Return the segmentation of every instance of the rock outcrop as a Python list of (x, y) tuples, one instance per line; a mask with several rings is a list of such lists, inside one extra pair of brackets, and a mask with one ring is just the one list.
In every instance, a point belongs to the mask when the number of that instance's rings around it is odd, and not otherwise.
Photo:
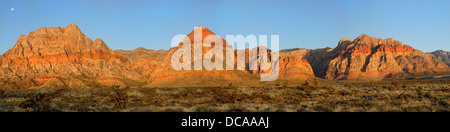
[(126, 57), (130, 62), (132, 69), (143, 77), (142, 81), (143, 81), (147, 82), (149, 79), (151, 74), (153, 74), (156, 68), (160, 66), (163, 62), (164, 57), (169, 53), (169, 51), (163, 50), (152, 50), (141, 47), (129, 51), (121, 50), (115, 50), (115, 54), (116, 53), (120, 54)]
[(391, 38), (387, 39), (374, 38), (363, 34), (354, 40), (350, 39), (342, 39), (337, 47), (328, 53), (328, 57), (324, 60), (323, 65), (327, 65), (326, 71), (317, 71), (319, 76), (327, 79), (336, 80), (346, 80), (344, 79), (359, 80), (374, 79), (376, 80), (393, 77), (394, 74), (403, 73), (411, 74), (420, 73), (426, 73), (445, 72), (450, 69), (441, 61), (437, 59), (433, 55), (424, 53), (400, 42), (396, 41)]
[(127, 58), (129, 61), (134, 62), (138, 61), (139, 59), (146, 58), (150, 58), (158, 61), (162, 61), (164, 57), (168, 54), (168, 51), (166, 50), (160, 49), (162, 50), (157, 50), (147, 49), (143, 47), (139, 47), (133, 50), (115, 50), (114, 52), (118, 54), (120, 54)]
[(123, 84), (123, 80), (131, 80), (140, 81), (140, 76), (134, 72), (130, 72), (131, 68), (127, 64), (130, 62), (124, 56), (115, 53), (100, 39), (92, 40), (83, 34), (76, 24), (70, 24), (64, 28), (58, 27), (44, 27), (27, 35), (20, 36), (15, 46), (6, 52), (2, 57), (1, 70), (0, 69), (2, 83), (0, 83), (0, 86), (10, 88), (33, 87), (93, 87), (105, 84), (111, 85), (114, 84)]
[[(20, 36), (15, 46), (0, 57), (0, 87), (12, 89), (29, 88), (64, 87), (77, 88), (102, 87), (114, 85), (132, 86), (141, 85), (185, 86), (226, 85), (230, 83), (247, 85), (260, 84), (260, 74), (269, 72), (273, 69), (250, 68), (249, 63), (259, 63), (263, 57), (259, 53), (259, 49), (267, 48), (263, 46), (240, 50), (233, 49), (224, 39), (219, 37), (207, 28), (203, 27), (197, 27), (190, 33), (177, 45), (168, 50), (150, 50), (141, 47), (131, 51), (119, 50), (113, 51), (100, 39), (92, 40), (83, 34), (74, 23), (64, 28), (58, 27), (42, 28), (27, 35)], [(437, 51), (432, 54), (424, 53), (400, 42), (392, 39), (386, 39), (374, 38), (364, 34), (355, 39), (341, 39), (336, 48), (311, 49), (287, 49), (279, 52), (279, 80), (302, 80), (318, 78), (333, 80), (377, 80), (389, 78), (397, 78), (399, 74), (418, 74), (444, 72), (448, 72), (449, 68), (444, 62), (449, 63), (449, 52)], [(171, 63), (173, 55), (180, 50), (188, 50), (191, 69), (174, 70)], [(206, 70), (203, 60), (216, 46), (222, 46), (222, 54), (212, 58), (212, 62), (223, 61), (223, 70)], [(238, 53), (244, 53), (244, 59), (245, 67), (238, 69), (237, 60)], [(208, 35), (217, 42), (222, 42), (222, 45), (217, 45), (213, 43), (209, 46), (204, 46)], [(194, 48), (201, 45), (202, 52), (195, 57)], [(233, 57), (233, 65), (226, 65), (227, 57)], [(267, 60), (270, 64), (272, 51), (267, 49)], [(196, 70), (195, 63), (200, 61), (202, 68)], [(250, 59), (249, 55), (256, 52), (256, 58)], [(184, 44), (189, 44), (190, 49), (183, 49)], [(231, 66), (235, 70), (225, 70)]]
[[(144, 60), (140, 60), (133, 65), (138, 67), (139, 63), (143, 63), (147, 65), (142, 65), (141, 69), (148, 69), (142, 71), (152, 71), (142, 75), (149, 77), (147, 81), (151, 84), (161, 84), (172, 85), (175, 81), (179, 84), (201, 85), (210, 84), (224, 84), (233, 83), (237, 84), (242, 83), (258, 83), (260, 78), (260, 74), (270, 72), (270, 70), (262, 70), (258, 67), (253, 70), (248, 66), (250, 62), (258, 63), (261, 59), (258, 52), (260, 48), (267, 48), (265, 47), (253, 47), (250, 51), (249, 49), (241, 50), (232, 49), (228, 51), (235, 51), (232, 53), (234, 63), (231, 67), (235, 70), (226, 70), (227, 49), (232, 48), (224, 39), (217, 36), (207, 28), (203, 27), (198, 27), (186, 36), (182, 43), (170, 49), (165, 57), (158, 63), (161, 65), (157, 65), (158, 61), (150, 59)], [(297, 51), (293, 52), (281, 52), (279, 61), (280, 65), (280, 70), (279, 79), (284, 80), (301, 80), (314, 78), (314, 73), (310, 65), (304, 56), (309, 52), (303, 51)], [(223, 70), (216, 70), (216, 69), (209, 71), (205, 69), (204, 65), (202, 66), (202, 70), (195, 70), (195, 61), (201, 61), (206, 54), (216, 46), (213, 42), (210, 47), (206, 47), (203, 45), (200, 59), (196, 59), (194, 56), (194, 45), (205, 41), (205, 37), (211, 35), (223, 43), (223, 54), (217, 58), (213, 58), (213, 61), (223, 61)], [(171, 60), (174, 53), (181, 49), (183, 45), (190, 40), (191, 46), (191, 50), (187, 52), (191, 52), (191, 69), (187, 70), (183, 69), (179, 71), (174, 70), (171, 64)], [(237, 69), (237, 56), (238, 52), (243, 52), (245, 56), (245, 66), (242, 71)], [(251, 54), (256, 52), (257, 56), (254, 60), (249, 59), (249, 54)], [(271, 61), (271, 50), (267, 50), (268, 55), (267, 55), (269, 64)], [(201, 31), (202, 35), (196, 34), (200, 37), (195, 38), (195, 30)], [(201, 41), (196, 41), (197, 39), (201, 39)]]
[[(230, 48), (226, 41), (222, 38), (219, 37), (207, 28), (198, 26), (192, 32), (187, 35), (183, 42), (180, 42), (178, 46), (172, 47), (168, 52), (159, 66), (155, 67), (153, 72), (149, 76), (148, 82), (152, 84), (179, 85), (189, 84), (190, 85), (195, 85), (224, 84), (232, 82), (236, 84), (237, 83), (243, 83), (249, 79), (256, 80), (256, 76), (249, 73), (249, 71), (226, 71), (226, 52), (227, 48)], [(207, 36), (212, 36), (212, 38), (222, 42), (222, 45), (217, 45), (218, 46), (223, 46), (223, 54), (216, 58), (215, 57), (211, 60), (214, 62), (219, 61), (223, 62), (223, 70), (218, 70), (214, 69), (210, 71), (206, 70), (202, 62), (203, 59), (206, 53), (213, 49), (217, 44), (213, 43), (209, 47), (205, 47), (203, 42)], [(179, 50), (183, 50), (181, 46), (190, 42), (190, 51), (185, 51), (191, 53), (190, 59), (191, 69), (184, 69), (177, 71), (173, 69), (171, 62), (172, 56)], [(194, 57), (194, 45), (202, 46), (201, 51), (202, 49), (201, 56), (197, 57)], [(196, 61), (202, 64), (201, 70), (195, 70), (195, 65)], [(246, 63), (248, 63), (248, 58), (246, 58)], [(246, 53), (248, 55), (248, 49)], [(234, 59), (236, 63), (236, 58), (234, 58)], [(198, 38), (194, 37), (198, 36)]]
[(438, 59), (442, 61), (448, 65), (449, 67), (450, 65), (450, 52), (447, 52), (442, 50), (438, 50), (431, 53)]
[(315, 78), (313, 70), (308, 60), (308, 56), (310, 55), (312, 50), (304, 49), (297, 49), (293, 50), (285, 50), (280, 52), (280, 72), (279, 79), (292, 80), (303, 80)]

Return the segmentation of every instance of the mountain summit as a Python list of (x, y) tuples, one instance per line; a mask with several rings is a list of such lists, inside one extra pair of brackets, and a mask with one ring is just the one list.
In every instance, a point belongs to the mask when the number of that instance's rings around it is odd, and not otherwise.
[(343, 79), (381, 79), (389, 77), (392, 77), (397, 74), (406, 74), (442, 72), (449, 70), (447, 66), (432, 55), (424, 53), (400, 42), (392, 39), (393, 38), (384, 39), (371, 37), (364, 34), (352, 41), (348, 39), (341, 40), (336, 48), (329, 52), (329, 57), (324, 60), (322, 64), (327, 65), (326, 70), (317, 72), (323, 72), (321, 77), (328, 79), (338, 80)]
[[(64, 28), (59, 27), (43, 27), (33, 32), (30, 32), (29, 35), (24, 35), (20, 36), (15, 46), (4, 54), (5, 59), (8, 60), (3, 64), (10, 65), (23, 64), (24, 62), (28, 63), (39, 62), (44, 60), (52, 62), (56, 62), (60, 63), (75, 59), (83, 58), (96, 59), (123, 59), (123, 57), (111, 54), (110, 53), (112, 50), (105, 44), (103, 40), (99, 39), (93, 41), (82, 33), (78, 26), (74, 24), (70, 24)], [(54, 59), (45, 59), (48, 57), (55, 57), (57, 56), (61, 56), (64, 58)]]
[(117, 79), (124, 79), (137, 80), (140, 78), (139, 74), (129, 71), (128, 59), (121, 55), (115, 53), (106, 45), (104, 41), (100, 39), (92, 40), (83, 34), (76, 24), (71, 24), (63, 28), (59, 27), (43, 27), (26, 35), (20, 36), (15, 46), (4, 54), (0, 60), (2, 60), (0, 74), (0, 80), (10, 80), (0, 84), (0, 86), (7, 87), (14, 87), (18, 88), (23, 87), (93, 87), (103, 84), (123, 84)]
[[(252, 60), (248, 57), (250, 53), (258, 53), (258, 49), (267, 47), (253, 47), (249, 49), (240, 50), (232, 49), (230, 56), (226, 55), (226, 49), (231, 48), (224, 39), (219, 37), (207, 28), (199, 26), (189, 33), (179, 45), (168, 50), (149, 50), (142, 47), (129, 51), (119, 50), (113, 51), (100, 39), (92, 40), (83, 34), (76, 24), (71, 24), (63, 28), (59, 27), (44, 27), (28, 34), (20, 36), (15, 46), (0, 57), (0, 87), (13, 89), (22, 88), (45, 88), (64, 87), (75, 88), (108, 87), (114, 85), (128, 86), (159, 85), (166, 86), (227, 85), (231, 83), (239, 85), (250, 85), (261, 84), (259, 74), (269, 72), (260, 69), (252, 70), (247, 65), (253, 61), (259, 62), (261, 56), (257, 54), (257, 58)], [(431, 54), (424, 53), (391, 38), (387, 39), (375, 38), (364, 34), (354, 39), (341, 39), (336, 47), (311, 50), (307, 49), (292, 49), (280, 51), (279, 68), (279, 80), (290, 81), (320, 78), (331, 80), (378, 80), (390, 78), (403, 78), (420, 74), (448, 72), (449, 68), (444, 62), (449, 52), (438, 51), (433, 53), (437, 58)], [(208, 35), (213, 35), (213, 39), (223, 40), (223, 57), (215, 57), (214, 61), (223, 60), (225, 66), (226, 57), (234, 57), (234, 70), (210, 70), (188, 70), (184, 69), (179, 71), (174, 70), (171, 65), (171, 59), (175, 52), (182, 48), (184, 42), (190, 39), (192, 47), (200, 42), (204, 42)], [(245, 52), (245, 68), (241, 70), (236, 70), (237, 63), (236, 58), (238, 52)], [(201, 45), (202, 53), (199, 59), (191, 59), (191, 68), (195, 62), (202, 61), (203, 56), (216, 45), (212, 43), (210, 47)], [(272, 51), (268, 49), (268, 57)], [(192, 53), (195, 48), (190, 48)], [(193, 53), (190, 58), (195, 58)]]
[(442, 50), (438, 50), (431, 53), (437, 58), (445, 63), (449, 66), (450, 66), (450, 52), (447, 52)]

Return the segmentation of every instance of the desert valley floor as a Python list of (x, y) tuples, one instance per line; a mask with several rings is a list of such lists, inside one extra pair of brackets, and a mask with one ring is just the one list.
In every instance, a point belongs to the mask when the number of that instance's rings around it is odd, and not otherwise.
[(370, 81), (331, 81), (319, 80), (280, 82), (256, 86), (239, 86), (230, 84), (214, 87), (171, 87), (157, 86), (135, 87), (86, 88), (60, 89), (56, 88), (50, 89), (33, 89), (0, 91), (0, 111), (5, 112), (126, 112), (450, 112), (449, 100), (450, 94), (450, 79), (444, 78), (442, 79), (398, 80)]
[[(134, 112), (292, 112), (361, 112), (384, 111), (405, 112), (424, 111), (428, 112), (449, 111), (450, 83), (449, 52), (440, 50), (430, 53), (426, 53), (391, 38), (383, 39), (363, 34), (355, 39), (342, 38), (335, 48), (307, 49), (300, 48), (280, 50), (279, 59), (271, 59), (266, 62), (279, 65), (278, 80), (270, 82), (262, 82), (259, 75), (272, 72), (270, 68), (248, 68), (237, 70), (175, 70), (172, 66), (172, 57), (185, 50), (191, 53), (186, 47), (195, 47), (202, 43), (194, 44), (196, 38), (203, 40), (208, 36), (212, 36), (224, 45), (214, 43), (214, 47), (224, 46), (223, 51), (214, 61), (231, 59), (236, 64), (223, 66), (237, 67), (237, 56), (239, 52), (247, 56), (239, 61), (247, 64), (263, 62), (264, 58), (275, 53), (263, 46), (242, 50), (232, 49), (225, 39), (219, 37), (209, 29), (201, 26), (195, 28), (178, 45), (167, 50), (155, 50), (140, 48), (133, 50), (113, 50), (101, 39), (93, 40), (86, 36), (76, 24), (71, 24), (64, 27), (43, 27), (26, 35), (20, 36), (15, 46), (0, 56), (0, 111), (9, 112), (105, 112), (113, 111)], [(213, 50), (211, 45), (202, 48), (198, 55), (203, 56)], [(194, 54), (194, 59), (186, 59), (187, 64), (198, 62)], [(255, 54), (262, 50), (267, 51), (267, 55)], [(223, 57), (226, 50), (230, 50), (230, 56)], [(256, 58), (249, 58), (251, 53)]]

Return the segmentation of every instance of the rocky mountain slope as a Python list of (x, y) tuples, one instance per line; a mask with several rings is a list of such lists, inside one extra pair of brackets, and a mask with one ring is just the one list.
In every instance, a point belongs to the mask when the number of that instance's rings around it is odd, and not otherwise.
[[(273, 69), (263, 70), (259, 68), (253, 70), (247, 65), (252, 62), (258, 62), (263, 58), (258, 53), (260, 49), (266, 47), (253, 47), (252, 49), (238, 50), (233, 49), (224, 39), (217, 36), (210, 30), (204, 27), (196, 27), (182, 42), (168, 50), (151, 50), (140, 47), (134, 50), (112, 50), (100, 39), (92, 40), (83, 34), (74, 23), (63, 28), (59, 27), (42, 28), (27, 35), (20, 36), (15, 46), (0, 57), (0, 87), (13, 89), (28, 88), (68, 87), (72, 88), (97, 87), (105, 87), (115, 85), (129, 86), (144, 85), (185, 86), (208, 85), (226, 85), (230, 83), (251, 85), (260, 83), (260, 74), (269, 72)], [(386, 39), (374, 38), (364, 34), (355, 39), (341, 39), (336, 48), (311, 49), (290, 49), (279, 51), (279, 75), (278, 80), (288, 80), (293, 81), (320, 78), (332, 80), (377, 80), (389, 78), (401, 78), (407, 75), (448, 72), (449, 68), (443, 61), (448, 60), (448, 52), (433, 52), (437, 57), (422, 52), (393, 39)], [(204, 66), (199, 70), (195, 70), (195, 63), (201, 61), (217, 45), (213, 43), (208, 47), (202, 43), (210, 34), (214, 40), (223, 42), (222, 55), (212, 58), (213, 62), (223, 60), (223, 70), (206, 70)], [(172, 66), (172, 57), (179, 50), (184, 51), (183, 46), (190, 40), (190, 49), (191, 56), (189, 56), (191, 69), (175, 70)], [(237, 56), (240, 52), (245, 54), (243, 69), (237, 70)], [(201, 56), (194, 57), (194, 45), (202, 46)], [(233, 57), (234, 65), (228, 65), (235, 70), (226, 70), (227, 65), (226, 61), (227, 57)], [(268, 62), (271, 62), (271, 50), (267, 50)], [(256, 53), (256, 59), (249, 59), (249, 54)]]
[(121, 55), (113, 52), (101, 39), (92, 40), (83, 34), (76, 24), (72, 24), (63, 28), (59, 27), (41, 28), (37, 31), (31, 32), (27, 35), (20, 36), (15, 46), (9, 50), (2, 56), (2, 60), (0, 74), (0, 87), (16, 88), (41, 87), (95, 87), (104, 84), (110, 85), (115, 84), (122, 84), (126, 81), (137, 81), (141, 80), (140, 75), (131, 71), (128, 59)]
[[(178, 46), (173, 47), (169, 49), (168, 53), (157, 67), (147, 67), (147, 70), (154, 69), (152, 73), (148, 75), (148, 82), (152, 84), (179, 85), (201, 85), (216, 84), (221, 83), (225, 84), (228, 82), (239, 83), (243, 83), (249, 80), (257, 81), (258, 77), (245, 70), (239, 71), (234, 70), (230, 71), (225, 70), (227, 65), (226, 60), (227, 57), (226, 52), (230, 47), (224, 39), (217, 36), (211, 31), (207, 28), (203, 27), (197, 27), (190, 33), (189, 33), (183, 41), (183, 43), (180, 42)], [(202, 62), (203, 57), (211, 50), (217, 45), (213, 42), (210, 47), (205, 47), (203, 42), (207, 36), (212, 35), (214, 39), (218, 41), (222, 41), (222, 55), (219, 55), (219, 57), (213, 59), (213, 61), (222, 61), (222, 65), (224, 70), (218, 70), (214, 69), (210, 71), (206, 70)], [(183, 45), (189, 43), (190, 43), (190, 51), (184, 51), (191, 53), (190, 60), (190, 70), (183, 69), (178, 71), (173, 69), (171, 62), (172, 57), (178, 50), (182, 51), (185, 49), (182, 49)], [(194, 52), (195, 48), (194, 45), (202, 46), (201, 50), (202, 50), (199, 57), (195, 57)], [(198, 62), (203, 65), (200, 70), (196, 70), (195, 63)], [(237, 51), (234, 51), (234, 60), (236, 64), (236, 56)], [(248, 64), (248, 56), (246, 59), (246, 64)], [(245, 54), (250, 53), (247, 49)], [(236, 65), (232, 66), (236, 69)]]
[(431, 53), (438, 59), (442, 61), (448, 65), (449, 67), (450, 65), (450, 52), (447, 52), (442, 50), (438, 50)]
[(350, 39), (343, 39), (339, 42), (338, 46), (328, 53), (327, 57), (320, 63), (326, 66), (325, 70), (319, 70), (317, 75), (320, 77), (333, 80), (341, 80), (345, 79), (358, 80), (374, 79), (376, 80), (393, 77), (397, 74), (419, 74), (426, 73), (447, 72), (449, 67), (432, 55), (424, 53), (400, 42), (396, 41), (391, 38), (387, 39), (374, 38), (364, 34), (354, 40)]
[(168, 54), (168, 51), (161, 49), (162, 50), (157, 50), (147, 49), (143, 47), (139, 47), (133, 50), (115, 50), (114, 52), (118, 54), (120, 54), (130, 60), (128, 61), (135, 62), (139, 60), (139, 59), (146, 58), (151, 58), (158, 61), (162, 61), (164, 57)]

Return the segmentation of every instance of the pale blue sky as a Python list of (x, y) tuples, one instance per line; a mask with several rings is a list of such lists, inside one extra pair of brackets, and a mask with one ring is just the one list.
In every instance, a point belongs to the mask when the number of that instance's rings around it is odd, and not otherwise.
[(259, 35), (280, 35), (280, 49), (295, 48), (306, 48), (311, 49), (329, 47), (334, 48), (341, 38), (355, 38), (364, 33), (378, 38), (393, 38), (410, 45), (417, 49), (427, 52), (439, 49), (450, 50), (450, 0), (444, 0), (222, 0), (218, 1), (208, 0), (0, 0), (0, 54), (13, 47), (20, 35), (27, 34), (44, 26), (48, 27), (65, 26), (75, 22), (87, 36), (93, 39), (101, 38), (113, 49), (124, 49), (128, 50), (140, 47), (152, 49), (169, 49), (172, 37), (178, 34), (186, 34), (192, 31), (195, 26), (203, 26), (207, 27), (220, 36), (241, 34), (246, 35), (252, 34)]

